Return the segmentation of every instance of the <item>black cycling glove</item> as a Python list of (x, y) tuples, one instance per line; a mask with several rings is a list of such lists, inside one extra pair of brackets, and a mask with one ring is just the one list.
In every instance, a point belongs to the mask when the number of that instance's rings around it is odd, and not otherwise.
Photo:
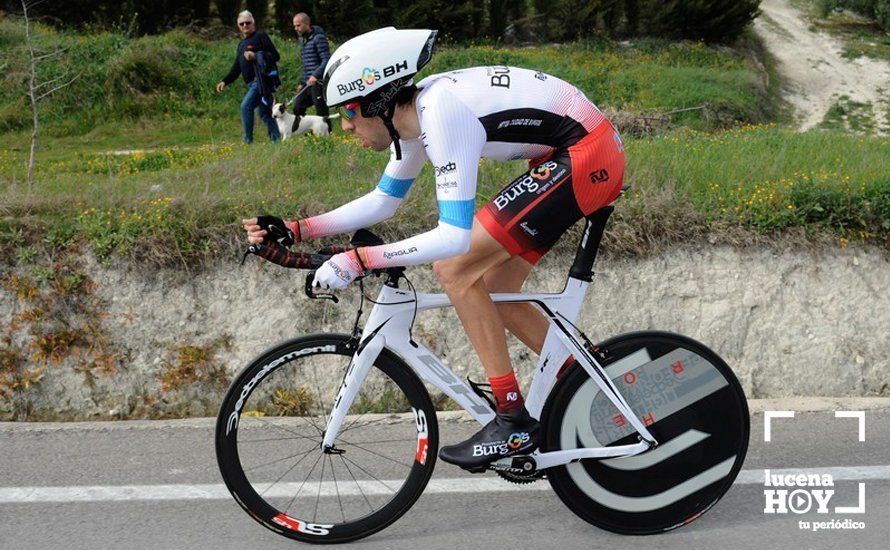
[(295, 235), (293, 231), (287, 227), (283, 219), (275, 216), (262, 215), (257, 217), (257, 224), (268, 233), (264, 238), (264, 242), (274, 242), (282, 246), (289, 247), (300, 241), (299, 236)]

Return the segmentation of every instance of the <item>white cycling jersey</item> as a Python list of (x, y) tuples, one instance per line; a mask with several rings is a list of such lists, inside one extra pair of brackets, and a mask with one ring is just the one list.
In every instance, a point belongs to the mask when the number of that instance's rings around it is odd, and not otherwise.
[(540, 158), (558, 148), (571, 146), (606, 119), (601, 112), (573, 85), (542, 72), (506, 66), (470, 68), (429, 76), (418, 83), (419, 92), (415, 103), (421, 127), (420, 139), (400, 140), (402, 158), (398, 161), (391, 146), (391, 157), (375, 189), (370, 193), (327, 213), (305, 220), (310, 239), (349, 232), (375, 224), (393, 215), (425, 163), (429, 160), (434, 166), (439, 215), (438, 227), (424, 233), (392, 243), (363, 249), (368, 268), (423, 264), (464, 253), (468, 250), (475, 207), (478, 165), (481, 158), (503, 161)]

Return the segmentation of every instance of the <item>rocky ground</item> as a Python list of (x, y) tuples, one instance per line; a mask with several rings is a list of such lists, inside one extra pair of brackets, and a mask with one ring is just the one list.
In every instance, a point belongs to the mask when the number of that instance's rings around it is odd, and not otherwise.
[[(683, 333), (701, 341), (721, 354), (736, 372), (750, 398), (800, 396), (890, 396), (890, 341), (885, 337), (890, 323), (890, 263), (884, 251), (854, 247), (819, 251), (758, 246), (745, 249), (677, 247), (648, 258), (602, 258), (578, 325), (595, 341), (632, 330), (657, 329)], [(117, 372), (86, 377), (74, 354), (57, 364), (47, 364), (41, 381), (12, 400), (0, 401), (0, 414), (7, 419), (76, 419), (214, 415), (226, 383), (248, 361), (278, 341), (311, 332), (348, 331), (354, 318), (357, 290), (346, 292), (340, 304), (308, 300), (303, 293), (304, 275), (252, 261), (240, 268), (235, 261), (191, 275), (177, 269), (150, 273), (133, 268), (98, 265), (86, 259), (102, 307), (107, 346), (123, 358)], [(441, 310), (419, 316), (413, 334), (446, 360), (459, 376), (482, 378), (481, 368), (453, 312)], [(187, 359), (180, 351), (187, 345), (212, 348), (202, 379), (164, 392), (161, 380)], [(526, 289), (560, 291), (570, 258), (546, 257)], [(510, 350), (519, 375), (528, 381), (536, 357), (513, 339)], [(0, 317), (9, 318), (23, 311), (24, 305), (9, 293), (0, 293)], [(437, 288), (428, 269), (415, 268), (409, 271), (418, 290), (433, 292)]]

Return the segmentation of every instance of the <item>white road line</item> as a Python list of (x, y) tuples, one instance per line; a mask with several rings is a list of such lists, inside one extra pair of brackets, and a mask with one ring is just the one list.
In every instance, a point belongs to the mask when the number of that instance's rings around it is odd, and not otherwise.
[[(232, 498), (223, 484), (180, 485), (87, 486), (55, 487), (10, 487), (0, 488), (0, 504), (59, 502), (140, 501), (163, 500), (215, 500)], [(550, 490), (550, 483), (540, 482), (528, 485), (511, 484), (494, 477), (433, 479), (425, 490), (425, 494), (532, 491)], [(770, 469), (771, 475), (830, 474), (834, 481), (890, 480), (890, 465), (882, 466), (864, 466), (788, 469)], [(390, 494), (400, 486), (400, 481), (386, 480), (382, 481), (360, 480), (359, 484), (340, 481), (336, 487), (333, 482), (322, 482), (321, 494), (325, 496), (350, 496)], [(292, 497), (299, 490), (300, 483), (278, 483), (264, 494), (268, 497)], [(765, 472), (761, 469), (740, 471), (734, 484), (763, 484)], [(307, 482), (300, 493), (312, 498), (319, 493), (318, 483)]]

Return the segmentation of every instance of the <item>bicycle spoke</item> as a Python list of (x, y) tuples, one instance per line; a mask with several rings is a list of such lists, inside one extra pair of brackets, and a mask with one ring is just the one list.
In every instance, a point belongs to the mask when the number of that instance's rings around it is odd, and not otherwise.
[(318, 434), (319, 438), (323, 437), (324, 432), (316, 423), (313, 416), (309, 415), (301, 418), (306, 419), (310, 425)]
[(377, 444), (399, 442), (416, 442), (418, 437), (409, 437), (408, 438), (392, 439), (380, 440), (358, 441), (351, 444), (357, 443), (362, 444)]
[[(322, 393), (320, 390), (320, 386), (318, 382), (317, 368), (313, 368), (313, 377), (316, 390), (318, 397), (318, 403), (321, 410), (321, 403), (324, 402)], [(324, 415), (325, 421), (326, 426), (328, 422), (328, 417), (327, 413), (323, 410), (319, 411)]]
[(355, 483), (359, 490), (362, 496), (369, 507), (369, 510), (373, 513), (374, 509), (359, 483), (348, 464), (342, 455), (338, 455), (343, 463), (344, 467), (345, 467)]
[(338, 483), (334, 469), (333, 460), (331, 459), (331, 455), (328, 455), (328, 459), (330, 463), (331, 474), (334, 481), (335, 486), (335, 490), (337, 495), (338, 504), (340, 508), (342, 521), (345, 523), (346, 520), (341, 498), (340, 496)]
[(285, 508), (285, 513), (288, 513), (291, 505), (295, 502), (299, 495), (305, 485), (306, 481), (308, 480), (322, 456), (324, 456), (323, 454), (319, 454), (318, 458), (316, 460), (299, 487), (297, 492), (291, 500), (290, 500)]
[(265, 489), (260, 494), (262, 497), (270, 488), (276, 484), (282, 479), (298, 465), (310, 454), (308, 450), (302, 457), (289, 468), (280, 476)]
[(369, 472), (360, 465), (354, 461), (345, 457), (344, 455), (339, 455), (344, 458), (344, 460), (349, 462), (368, 475), (373, 479), (394, 493), (398, 492), (397, 491)]
[(296, 438), (313, 439), (313, 437), (307, 436), (300, 433), (284, 427), (283, 426), (279, 426), (264, 419), (260, 417), (250, 417), (257, 420), (264, 424), (264, 425), (279, 429), (286, 432), (296, 436)]
[(346, 428), (341, 430), (340, 434), (344, 433), (354, 428), (373, 426), (380, 425), (387, 419), (383, 418), (370, 421), (364, 424), (356, 425), (357, 422), (368, 413), (363, 413), (351, 423)]
[[(362, 413), (355, 419), (345, 428), (340, 431), (341, 434), (346, 432), (350, 430), (356, 423), (368, 413), (366, 412), (367, 413)], [(372, 424), (375, 421), (371, 421)], [(371, 424), (369, 423), (370, 424), (366, 424), (366, 426)]]
[[(318, 488), (313, 515), (312, 521), (315, 522), (316, 520), (317, 513), (320, 496), (325, 468), (325, 464), (326, 464), (325, 460), (322, 460), (322, 467), (319, 480)], [(322, 458), (327, 455), (322, 454)]]
[(392, 458), (376, 452), (374, 451), (353, 443), (341, 438), (340, 441), (353, 446), (357, 448), (390, 461), (408, 468), (412, 468), (412, 464), (406, 464), (402, 462), (396, 460)]
[(246, 443), (264, 442), (277, 441), (294, 440), (300, 438), (294, 437), (282, 437), (278, 438), (265, 438), (259, 439), (243, 440), (239, 440), (239, 444)]
[(305, 455), (315, 449), (315, 447), (312, 447), (304, 452), (298, 453), (279, 459), (274, 460), (272, 461), (248, 468), (244, 468), (243, 470), (245, 473), (262, 467), (267, 466), (293, 458), (300, 456)]

